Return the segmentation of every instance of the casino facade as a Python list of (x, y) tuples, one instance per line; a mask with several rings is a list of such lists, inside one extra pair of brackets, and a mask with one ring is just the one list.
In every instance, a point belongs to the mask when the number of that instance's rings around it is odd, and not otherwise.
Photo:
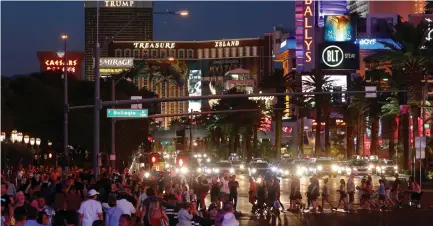
[[(145, 88), (155, 93), (160, 97), (175, 97), (209, 95), (221, 94), (233, 87), (248, 93), (254, 92), (262, 78), (270, 73), (272, 66), (272, 47), (269, 36), (266, 35), (262, 38), (238, 39), (195, 41), (114, 41), (108, 45), (108, 57), (102, 57), (100, 63), (101, 76), (109, 76), (131, 67), (145, 62), (145, 66), (139, 71), (134, 81), (138, 88)], [(178, 114), (206, 110), (210, 109), (217, 100), (170, 102), (161, 103), (161, 114)], [(173, 117), (162, 119), (162, 125), (167, 129)]]

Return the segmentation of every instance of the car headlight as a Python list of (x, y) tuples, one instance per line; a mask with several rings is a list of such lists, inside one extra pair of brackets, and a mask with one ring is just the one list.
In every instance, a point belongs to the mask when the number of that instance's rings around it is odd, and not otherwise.
[(285, 173), (283, 174), (288, 175), (289, 173), (289, 171), (287, 170), (283, 172)]
[(211, 161), (210, 158), (208, 158), (205, 160), (209, 163)]
[(373, 163), (372, 165), (371, 163), (369, 166), (369, 169), (373, 169), (374, 167)]
[(211, 169), (205, 169), (206, 174), (207, 173), (211, 173)]
[(256, 173), (257, 171), (257, 169), (256, 168), (252, 168), (251, 171), (252, 173)]
[(207, 154), (203, 154), (203, 157), (207, 157)]
[(170, 168), (170, 164), (166, 163), (168, 164), (165, 164), (165, 168)]
[(386, 168), (387, 167), (383, 166), (379, 168), (383, 169), (382, 170)]
[(275, 172), (277, 171), (277, 168), (276, 167), (272, 167), (271, 170)]
[(234, 168), (230, 168), (229, 172), (232, 173), (236, 172), (235, 171)]
[(279, 172), (282, 173), (285, 171), (283, 169), (279, 169)]
[(201, 167), (200, 169), (199, 167), (197, 170), (198, 173), (201, 173), (202, 171)]
[(203, 156), (200, 154), (198, 154), (197, 157), (200, 158)]
[(245, 166), (242, 164), (240, 165), (240, 169), (244, 169)]
[(394, 166), (394, 169), (397, 170), (398, 170), (398, 166)]
[(307, 171), (307, 168), (305, 167), (301, 167), (301, 169), (303, 172)]
[(177, 168), (175, 170), (176, 173), (180, 172), (180, 170), (181, 169)]
[(257, 184), (258, 183), (261, 183), (262, 179), (260, 177), (256, 179)]
[(185, 167), (183, 167), (180, 169), (181, 173), (185, 173), (189, 172), (189, 169)]
[(318, 167), (317, 165), (317, 168), (319, 171), (323, 170), (323, 166), (319, 165)]
[(357, 168), (355, 167), (353, 167), (352, 170), (357, 170)]
[(297, 175), (300, 176), (304, 173), (303, 172), (301, 169), (298, 169), (296, 172)]
[(333, 171), (337, 171), (338, 170), (338, 166), (336, 165), (332, 165), (331, 167)]
[(151, 175), (147, 172), (145, 172), (144, 176), (145, 178), (149, 178), (150, 176)]

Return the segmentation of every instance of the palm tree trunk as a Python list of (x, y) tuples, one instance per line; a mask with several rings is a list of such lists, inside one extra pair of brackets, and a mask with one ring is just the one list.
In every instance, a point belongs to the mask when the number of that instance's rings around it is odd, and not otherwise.
[[(254, 127), (253, 130), (253, 150), (256, 151), (258, 147), (258, 139), (257, 128)], [(248, 160), (250, 160), (249, 158)]]
[(325, 121), (325, 150), (326, 156), (331, 156), (330, 140), (330, 136), (331, 126), (329, 113), (327, 111)]
[(373, 155), (378, 155), (378, 137), (379, 123), (378, 119), (375, 119), (371, 118), (371, 139), (370, 154)]
[(410, 153), (410, 139), (409, 120), (409, 115), (410, 114), (406, 113), (402, 115), (402, 122), (401, 120), (402, 127), (402, 137), (401, 137), (403, 140), (403, 168), (407, 170), (409, 169)]
[(347, 155), (347, 159), (350, 159), (352, 156), (354, 152), (353, 153), (354, 146), (354, 142), (353, 144), (354, 138), (354, 129), (355, 129), (352, 123), (350, 122), (347, 123), (346, 134), (346, 143)]
[(281, 142), (282, 124), (282, 111), (280, 110), (276, 110), (275, 113), (276, 120), (275, 127), (275, 141), (276, 153), (276, 157), (277, 161), (281, 159)]
[(304, 135), (304, 117), (301, 118), (300, 130), (299, 135), (300, 133), (299, 149), (299, 153), (296, 154), (301, 154), (302, 157), (304, 154), (304, 138), (305, 140)]
[(246, 149), (247, 161), (248, 163), (252, 158), (251, 141), (251, 131), (246, 134), (245, 138), (246, 146), (245, 144)]
[(316, 109), (316, 123), (315, 140), (315, 156), (321, 156), (322, 150), (321, 141), (320, 137), (321, 139), (321, 111), (322, 111), (320, 107)]

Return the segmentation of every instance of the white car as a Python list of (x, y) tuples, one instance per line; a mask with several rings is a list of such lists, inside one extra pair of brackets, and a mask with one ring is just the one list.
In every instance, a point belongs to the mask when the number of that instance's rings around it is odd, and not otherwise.
[(372, 173), (372, 167), (370, 166), (368, 161), (362, 160), (354, 160), (349, 163), (349, 167), (350, 173), (348, 171), (348, 174), (352, 173), (356, 175), (371, 175)]

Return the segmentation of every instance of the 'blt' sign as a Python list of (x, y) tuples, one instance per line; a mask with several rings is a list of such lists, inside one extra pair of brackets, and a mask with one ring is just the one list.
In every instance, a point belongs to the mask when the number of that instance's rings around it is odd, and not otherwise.
[(359, 45), (352, 43), (339, 43), (325, 43), (320, 46), (320, 69), (337, 69), (354, 70), (359, 69)]

